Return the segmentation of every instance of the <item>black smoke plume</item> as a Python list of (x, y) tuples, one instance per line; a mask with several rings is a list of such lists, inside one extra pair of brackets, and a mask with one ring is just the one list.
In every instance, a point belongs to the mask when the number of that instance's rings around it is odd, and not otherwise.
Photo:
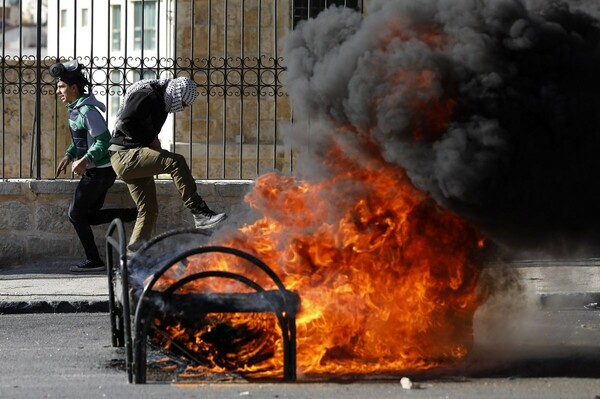
[(289, 138), (296, 144), (311, 143), (304, 170), (321, 164), (314, 159), (325, 153), (319, 147), (331, 135), (368, 134), (377, 145), (386, 161), (403, 166), (414, 184), (441, 204), (471, 220), (501, 246), (512, 249), (544, 251), (555, 256), (596, 254), (600, 248), (600, 11), (599, 1), (521, 0), (384, 0), (371, 2), (364, 16), (349, 9), (332, 7), (298, 27), (287, 39), (284, 58), (288, 67), (286, 83), (298, 120), (311, 120), (292, 129)]

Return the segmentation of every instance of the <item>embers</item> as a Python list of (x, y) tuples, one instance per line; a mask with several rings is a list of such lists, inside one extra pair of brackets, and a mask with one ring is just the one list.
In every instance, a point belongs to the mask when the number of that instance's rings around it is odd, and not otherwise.
[(190, 317), (183, 319), (165, 313), (159, 318), (155, 318), (155, 328), (150, 333), (152, 343), (162, 348), (168, 349), (171, 353), (191, 360), (191, 366), (206, 370), (223, 370), (242, 373), (252, 369), (252, 375), (266, 375), (281, 372), (273, 369), (273, 359), (278, 353), (281, 357), (281, 348), (276, 344), (282, 339), (277, 327), (277, 321), (273, 315), (256, 313), (254, 314), (213, 314), (199, 315), (195, 318)]

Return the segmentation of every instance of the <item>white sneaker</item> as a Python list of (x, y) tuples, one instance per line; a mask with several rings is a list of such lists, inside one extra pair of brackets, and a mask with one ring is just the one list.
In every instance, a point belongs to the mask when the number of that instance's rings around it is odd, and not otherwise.
[(200, 209), (196, 212), (193, 212), (193, 216), (194, 220), (195, 228), (200, 229), (209, 229), (215, 226), (220, 222), (224, 220), (228, 216), (224, 213), (220, 213), (218, 214), (209, 209), (206, 205), (205, 207)]

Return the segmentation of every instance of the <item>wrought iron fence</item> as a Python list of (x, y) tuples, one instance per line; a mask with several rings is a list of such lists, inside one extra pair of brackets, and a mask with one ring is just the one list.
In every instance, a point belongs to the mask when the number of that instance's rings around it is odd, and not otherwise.
[(94, 94), (107, 105), (106, 119), (110, 130), (122, 95), (138, 79), (189, 76), (196, 82), (201, 96), (189, 109), (172, 117), (161, 132), (162, 147), (184, 154), (196, 178), (213, 179), (252, 179), (268, 170), (294, 171), (294, 149), (285, 147), (282, 140), (282, 127), (293, 121), (291, 106), (282, 84), (286, 69), (281, 54), (284, 37), (299, 21), (316, 15), (319, 11), (332, 4), (362, 9), (362, 0), (298, 0), (294, 1), (264, 0), (37, 0), (29, 10), (24, 0), (0, 0), (2, 52), (0, 62), (0, 90), (1, 178), (53, 178), (55, 169), (70, 141), (67, 111), (55, 96), (55, 82), (46, 70), (54, 62), (76, 58), (85, 66)]

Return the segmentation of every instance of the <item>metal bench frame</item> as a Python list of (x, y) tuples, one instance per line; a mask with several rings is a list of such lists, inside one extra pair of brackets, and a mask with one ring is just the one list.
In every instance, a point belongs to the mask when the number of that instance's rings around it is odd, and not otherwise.
[[(143, 287), (132, 287), (126, 253), (126, 236), (122, 221), (116, 218), (110, 224), (106, 234), (106, 251), (112, 347), (125, 347), (127, 376), (130, 383), (146, 383), (146, 352), (148, 331), (152, 324), (153, 315), (158, 309), (156, 298), (160, 298), (162, 303), (176, 303), (178, 289), (195, 280), (214, 277), (236, 280), (253, 289), (251, 293), (230, 293), (190, 294), (199, 305), (202, 313), (217, 313), (268, 312), (276, 315), (282, 332), (284, 367), (282, 379), (288, 381), (296, 381), (296, 327), (295, 320), (299, 305), (299, 295), (287, 290), (275, 272), (263, 262), (254, 256), (238, 249), (221, 246), (202, 246), (182, 251), (158, 263), (154, 275)], [(179, 262), (189, 257), (209, 253), (221, 253), (244, 259), (268, 277), (276, 289), (268, 290), (242, 274), (220, 271), (205, 271), (186, 276), (162, 291), (155, 290), (155, 285), (162, 275)], [(179, 234), (209, 234), (201, 230), (193, 229), (181, 229), (171, 231), (155, 237), (140, 249), (131, 260), (133, 262), (155, 244), (167, 238)], [(131, 316), (131, 305), (135, 301), (135, 309), (132, 325)], [(121, 299), (117, 300), (118, 282), (120, 282)], [(114, 263), (115, 252), (118, 256), (118, 263)]]

